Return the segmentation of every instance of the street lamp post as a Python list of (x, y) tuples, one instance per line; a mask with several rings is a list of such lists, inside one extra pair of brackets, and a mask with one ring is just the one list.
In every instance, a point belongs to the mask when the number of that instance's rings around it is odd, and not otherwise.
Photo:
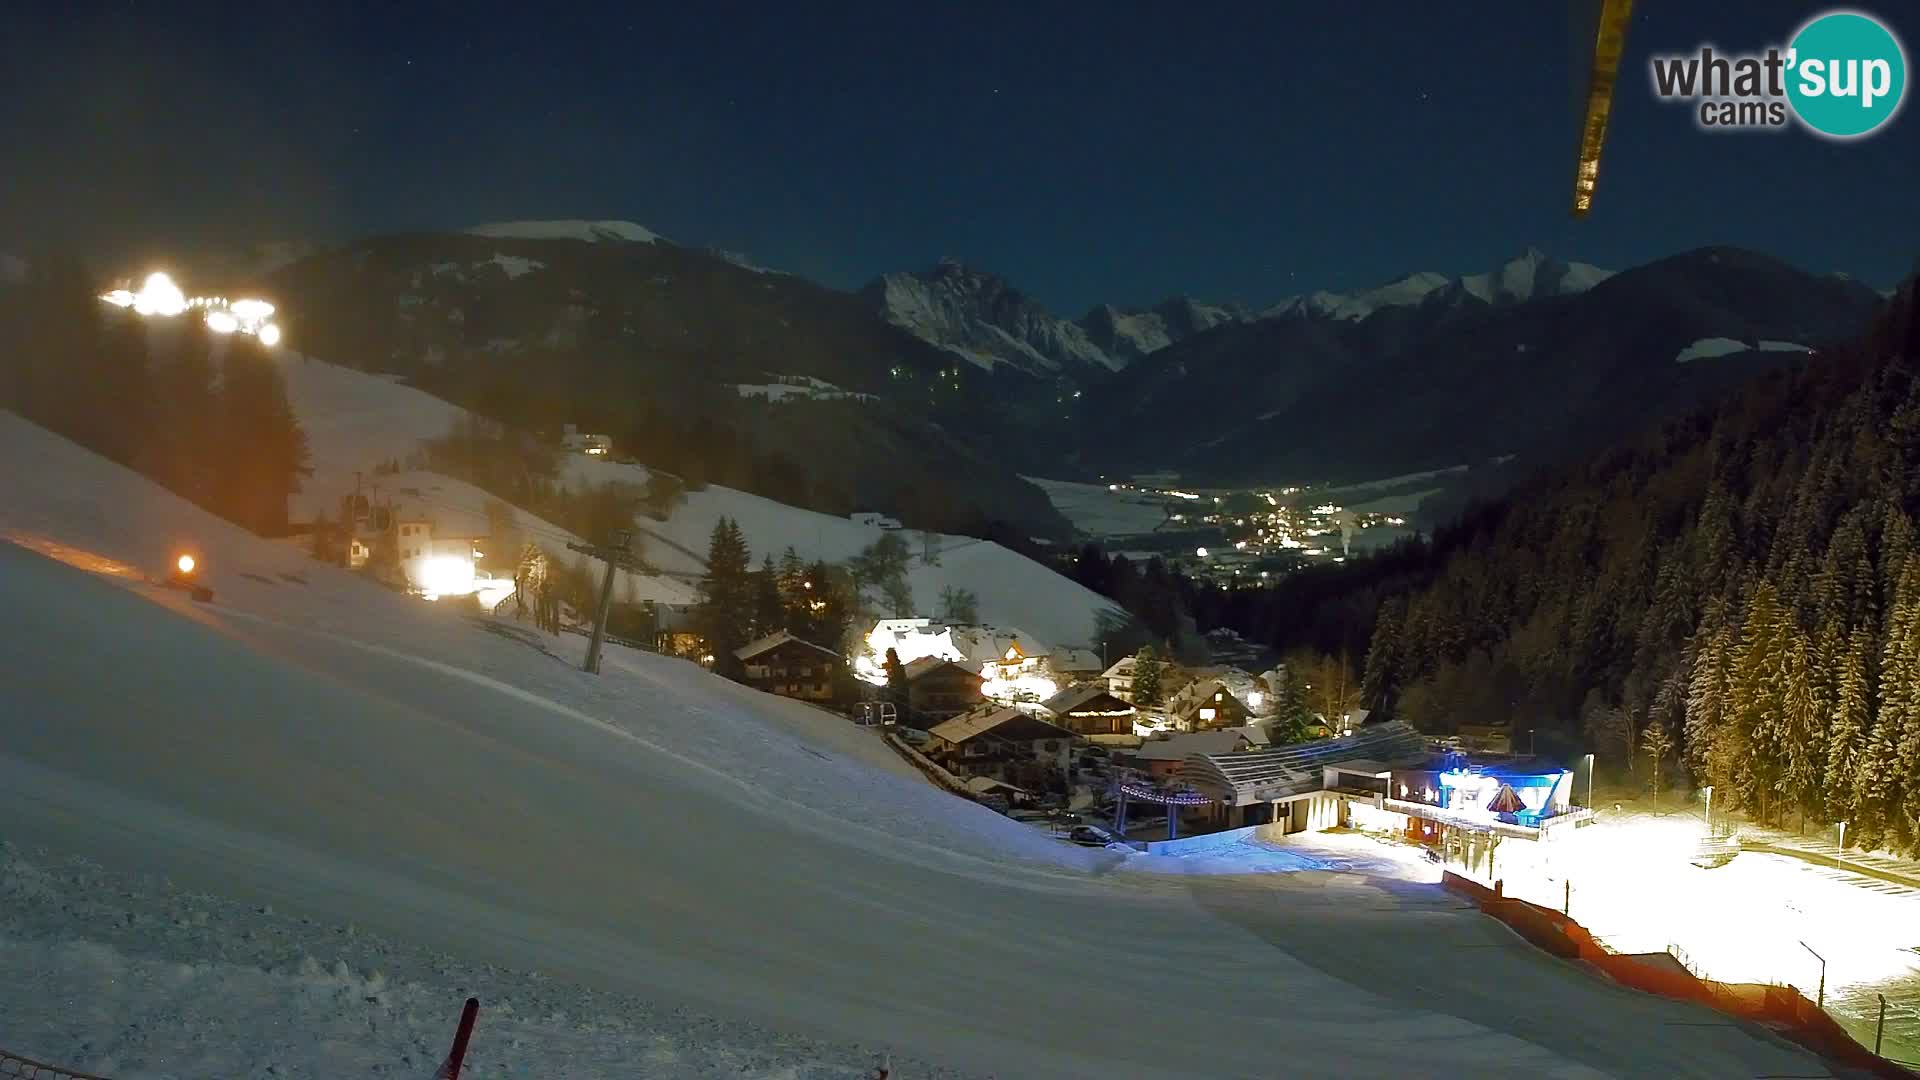
[(1848, 822), (1843, 820), (1837, 823), (1839, 834), (1838, 846), (1836, 850), (1835, 861), (1836, 868), (1840, 868), (1844, 845), (1844, 837)]
[(1800, 941), (1803, 947), (1820, 962), (1820, 974), (1817, 995), (1817, 1007), (1824, 1009), (1824, 986), (1826, 970), (1826, 962), (1823, 957), (1804, 942)]
[(1588, 779), (1588, 793), (1587, 807), (1590, 811), (1594, 808), (1593, 795), (1594, 774), (1596, 763), (1596, 759), (1594, 753), (1589, 753), (1587, 757)]
[(1708, 785), (1703, 788), (1705, 796), (1705, 811), (1707, 830), (1711, 836), (1711, 800), (1713, 792), (1713, 785)]

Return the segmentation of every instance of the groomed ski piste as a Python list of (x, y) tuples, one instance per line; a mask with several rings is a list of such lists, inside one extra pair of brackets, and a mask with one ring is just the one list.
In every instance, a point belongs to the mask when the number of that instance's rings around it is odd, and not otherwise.
[[(493, 1077), (859, 1077), (890, 1054), (895, 1077), (1662, 1076), (1830, 1075), (1798, 1047), (1712, 1012), (1623, 989), (1542, 953), (1438, 888), (1323, 869), (1249, 876), (1156, 873), (1160, 859), (1076, 848), (933, 788), (868, 734), (828, 713), (729, 684), (688, 663), (612, 647), (600, 677), (578, 671), (578, 640), (489, 631), (475, 618), (406, 598), (227, 524), (68, 442), (0, 412), (0, 657), (0, 1047), (76, 1069), (127, 1078), (422, 1076), (434, 1070), (465, 995), (484, 1001), (466, 1076)], [(212, 604), (151, 583), (181, 548), (197, 553)]]

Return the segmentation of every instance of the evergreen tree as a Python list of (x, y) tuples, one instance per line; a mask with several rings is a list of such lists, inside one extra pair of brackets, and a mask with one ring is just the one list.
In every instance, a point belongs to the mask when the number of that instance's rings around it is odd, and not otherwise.
[[(1871, 768), (1881, 783), (1874, 793), (1876, 820), (1897, 845), (1904, 849), (1912, 847), (1915, 833), (1907, 813), (1909, 756), (1915, 748), (1912, 732), (1920, 726), (1920, 604), (1920, 561), (1910, 556), (1897, 568), (1880, 655), (1878, 703), (1870, 746)], [(1863, 805), (1863, 817), (1870, 811)]]
[(722, 517), (711, 530), (706, 573), (701, 585), (701, 598), (696, 617), (708, 653), (714, 657), (715, 671), (728, 677), (739, 677), (741, 664), (735, 653), (749, 641), (753, 618), (752, 584), (750, 580), (750, 553), (742, 533), (733, 519)]
[(853, 584), (845, 573), (837, 573), (823, 561), (815, 561), (804, 574), (803, 591), (809, 597), (805, 638), (815, 643), (840, 651), (847, 649), (858, 606)]
[(889, 647), (885, 653), (884, 666), (886, 682), (881, 699), (894, 705), (901, 724), (912, 726), (909, 682), (905, 669), (896, 649)]
[(1314, 723), (1304, 681), (1291, 667), (1283, 665), (1278, 668), (1278, 685), (1271, 688), (1275, 698), (1275, 706), (1272, 724), (1273, 741), (1282, 743), (1297, 742), (1306, 738)]
[(1894, 742), (1888, 730), (1891, 726), (1885, 717), (1878, 717), (1870, 728), (1862, 751), (1857, 758), (1852, 787), (1854, 836), (1860, 849), (1871, 849), (1882, 845), (1889, 836), (1891, 824), (1900, 811), (1896, 798), (1897, 760)]
[(1152, 646), (1143, 646), (1135, 656), (1132, 692), (1135, 704), (1149, 707), (1158, 705), (1162, 698), (1165, 667)]
[(1361, 683), (1361, 700), (1367, 707), (1379, 709), (1386, 705), (1387, 688), (1394, 683), (1400, 659), (1402, 627), (1405, 605), (1404, 598), (1394, 597), (1381, 606), (1367, 651)]
[(1854, 788), (1866, 742), (1870, 703), (1866, 664), (1871, 638), (1865, 628), (1856, 628), (1848, 639), (1837, 671), (1835, 695), (1830, 708), (1831, 720), (1827, 742), (1824, 795), (1826, 818), (1833, 821), (1852, 820), (1858, 811)]
[(1732, 791), (1738, 805), (1766, 821), (1785, 767), (1784, 750), (1787, 716), (1789, 629), (1786, 613), (1771, 582), (1762, 582), (1754, 592), (1733, 657), (1727, 734), (1742, 753), (1724, 766), (1734, 781)]
[(1790, 807), (1798, 811), (1803, 825), (1808, 816), (1818, 816), (1822, 803), (1823, 788), (1821, 771), (1825, 738), (1822, 703), (1810, 670), (1808, 650), (1804, 637), (1790, 626), (1786, 629), (1784, 687), (1781, 697), (1782, 712), (1779, 729), (1781, 773), (1774, 790), (1782, 799), (1782, 810)]
[(752, 585), (753, 603), (753, 634), (761, 638), (790, 628), (788, 621), (788, 613), (779, 589), (778, 574), (770, 554), (763, 559), (762, 569), (753, 575)]
[(281, 535), (286, 531), (287, 496), (299, 490), (298, 477), (307, 471), (307, 446), (288, 399), (283, 378), (273, 357), (251, 336), (233, 335), (227, 344), (222, 364), (215, 432), (220, 454), (212, 492), (213, 509), (261, 535)]

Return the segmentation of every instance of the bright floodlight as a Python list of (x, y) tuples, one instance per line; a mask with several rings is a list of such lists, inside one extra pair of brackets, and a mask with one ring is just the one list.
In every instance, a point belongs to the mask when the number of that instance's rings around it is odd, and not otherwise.
[(196, 566), (196, 560), (189, 554), (181, 554), (176, 561), (176, 566), (179, 573), (183, 575), (190, 574), (193, 572)]
[(281, 339), (281, 332), (277, 324), (267, 323), (259, 327), (257, 335), (261, 343), (269, 347), (277, 345)]
[(133, 310), (142, 315), (177, 316), (187, 308), (187, 302), (183, 293), (167, 274), (156, 271), (147, 278), (140, 291), (133, 299)]
[(260, 299), (240, 299), (232, 301), (229, 306), (234, 315), (245, 321), (263, 321), (273, 315), (276, 309), (273, 304)]
[(220, 334), (230, 334), (236, 332), (240, 327), (239, 321), (229, 312), (217, 309), (209, 311), (206, 317), (206, 324), (211, 331)]
[(473, 592), (475, 587), (474, 567), (471, 560), (448, 556), (427, 558), (420, 564), (417, 585), (425, 592), (435, 595), (463, 595)]

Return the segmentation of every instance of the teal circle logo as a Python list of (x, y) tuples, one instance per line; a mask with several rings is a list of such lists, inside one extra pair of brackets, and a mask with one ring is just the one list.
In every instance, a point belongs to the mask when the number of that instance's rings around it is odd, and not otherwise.
[(1850, 139), (1868, 134), (1890, 121), (1900, 108), (1906, 84), (1906, 58), (1900, 43), (1886, 26), (1870, 16), (1850, 11), (1835, 11), (1818, 17), (1803, 26), (1790, 43), (1787, 97), (1799, 120), (1817, 133), (1836, 139)]

